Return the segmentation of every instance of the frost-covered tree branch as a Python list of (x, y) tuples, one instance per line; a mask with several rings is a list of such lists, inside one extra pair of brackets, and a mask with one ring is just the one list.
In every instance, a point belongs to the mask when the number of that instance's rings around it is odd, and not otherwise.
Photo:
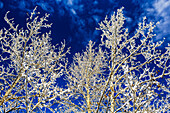
[[(144, 17), (142, 22), (138, 24), (135, 34), (129, 34), (127, 29), (123, 26), (126, 19), (123, 15), (123, 8), (117, 10), (109, 19), (106, 16), (105, 20), (100, 23), (97, 29), (102, 31), (101, 44), (97, 44), (91, 40), (84, 51), (81, 53), (76, 53), (73, 58), (73, 62), (68, 62), (65, 55), (69, 53), (69, 49), (65, 49), (65, 42), (61, 43), (61, 47), (57, 46), (52, 46), (50, 36), (51, 32), (41, 33), (40, 29), (52, 27), (47, 23), (49, 15), (45, 13), (45, 16), (40, 18), (39, 15), (35, 8), (28, 18), (27, 17), (26, 29), (23, 28), (19, 29), (19, 25), (15, 25), (12, 19), (8, 19), (8, 11), (5, 17), (5, 21), (9, 24), (9, 28), (3, 28), (0, 32), (0, 44), (1, 48), (0, 67), (0, 108), (1, 112), (7, 112), (23, 110), (27, 112), (31, 112), (42, 111), (48, 109), (54, 112), (81, 112), (96, 113), (100, 112), (113, 113), (121, 112), (136, 113), (153, 113), (168, 112), (170, 105), (169, 103), (170, 95), (169, 87), (170, 83), (169, 79), (170, 71), (170, 44), (161, 51), (160, 48), (164, 41), (154, 42), (153, 40), (155, 37), (154, 28), (158, 25), (152, 22), (148, 23), (146, 21), (146, 17)], [(62, 88), (57, 85), (56, 79), (62, 76), (63, 74), (67, 83), (65, 87)], [(51, 107), (56, 104), (57, 108)]]
[[(71, 66), (68, 70), (68, 91), (65, 95), (71, 102), (69, 103), (74, 103), (74, 107), (66, 106), (65, 111), (69, 112), (73, 111), (78, 112), (89, 112), (87, 113), (96, 112), (109, 112), (113, 113), (120, 112), (149, 112), (158, 112), (165, 111), (169, 110), (169, 77), (168, 79), (170, 66), (169, 65), (169, 60), (170, 50), (168, 49), (164, 52), (160, 51), (159, 48), (162, 45), (163, 41), (158, 42), (154, 43), (152, 39), (156, 36), (153, 31), (156, 26), (157, 25), (151, 22), (149, 24), (145, 22), (146, 17), (143, 18), (143, 22), (138, 24), (140, 25), (133, 36), (129, 35), (128, 29), (123, 28), (123, 26), (125, 19), (122, 12), (123, 8), (117, 10), (117, 14), (114, 13), (111, 17), (110, 20), (106, 17), (104, 21), (99, 24), (101, 26), (97, 29), (103, 32), (101, 40), (102, 44), (97, 47), (101, 52), (92, 49), (92, 42), (90, 41), (85, 52), (76, 54), (73, 62)], [(159, 82), (161, 78), (166, 81), (163, 83)], [(104, 75), (104, 80), (101, 75)], [(99, 80), (98, 84), (95, 83)], [(97, 63), (93, 62), (97, 60)], [(80, 107), (76, 107), (77, 104)], [(97, 66), (99, 68), (94, 68)], [(162, 96), (160, 100), (160, 95)], [(102, 66), (101, 63), (98, 62), (102, 62)]]
[(33, 112), (35, 109), (45, 107), (49, 108), (52, 104), (51, 100), (55, 100), (58, 95), (56, 83), (56, 78), (60, 77), (65, 73), (63, 73), (65, 65), (67, 65), (65, 62), (65, 57), (68, 52), (69, 54), (69, 49), (65, 51), (65, 43), (62, 43), (62, 47), (52, 46), (50, 43), (51, 38), (50, 37), (51, 32), (46, 33), (42, 34), (40, 30), (43, 28), (49, 28), (53, 24), (47, 24), (47, 18), (50, 16), (46, 13), (45, 16), (40, 18), (36, 12), (36, 7), (31, 14), (29, 18), (27, 18), (27, 28), (25, 31), (23, 28), (19, 29), (19, 24), (15, 27), (13, 19), (8, 19), (7, 15), (9, 12), (5, 15), (5, 21), (11, 26), (7, 29), (5, 28), (1, 30), (0, 34), (0, 38), (2, 50), (1, 59), (0, 58), (1, 64), (0, 68), (1, 70), (1, 74), (0, 76), (2, 81), (1, 86), (1, 95), (0, 104), (5, 110), (5, 112), (18, 109), (26, 109), (27, 112)]
[[(101, 48), (95, 48), (94, 45), (95, 43), (91, 41), (90, 41), (86, 49), (87, 50), (82, 53), (77, 53), (74, 58), (74, 60), (70, 67), (68, 67), (67, 72), (67, 77), (68, 83), (67, 88), (68, 86), (68, 90), (66, 93), (65, 92), (63, 97), (70, 101), (69, 102), (64, 100), (63, 101), (62, 103), (66, 105), (69, 105), (64, 110), (68, 112), (74, 111), (75, 112), (86, 112), (86, 111), (90, 112), (94, 112), (96, 109), (98, 102), (100, 96), (95, 96), (97, 95), (101, 95), (101, 91), (102, 91), (106, 81), (105, 76), (106, 68), (106, 52), (101, 50), (103, 49)], [(70, 107), (70, 105), (71, 104), (75, 107)], [(103, 106), (104, 108), (106, 107), (104, 106)], [(63, 109), (62, 107), (61, 111)]]
[[(169, 54), (170, 56), (169, 50), (161, 54), (162, 53), (156, 49), (164, 42), (160, 42), (154, 43), (153, 40), (155, 34), (153, 34), (153, 30), (155, 27), (154, 23), (151, 22), (148, 24), (145, 22), (146, 18), (144, 18), (142, 23), (139, 23), (139, 26), (134, 35), (130, 38), (127, 32), (128, 30), (123, 28), (124, 21), (125, 19), (122, 12), (122, 8), (117, 10), (117, 14), (112, 15), (111, 19), (108, 21), (107, 16), (105, 21), (101, 22), (99, 30), (103, 30), (102, 39), (102, 44), (111, 51), (109, 51), (110, 65), (109, 63), (110, 72), (109, 77), (105, 86), (105, 90), (102, 93), (99, 103), (98, 107), (97, 112), (99, 111), (100, 103), (103, 98), (107, 88), (109, 87), (111, 94), (110, 111), (113, 112), (121, 111), (124, 112), (129, 112), (129, 111), (133, 112), (142, 111), (142, 110), (155, 108), (154, 104), (150, 103), (161, 101), (162, 105), (160, 106), (168, 105), (168, 98), (161, 100), (157, 99), (158, 95), (155, 90), (159, 89), (162, 93), (169, 92), (169, 89), (158, 81), (158, 79), (162, 78), (166, 75), (168, 75), (168, 70), (170, 67), (167, 63), (169, 60)], [(168, 107), (163, 109), (168, 111)], [(157, 69), (159, 68), (159, 75)], [(140, 105), (142, 102), (142, 106)], [(168, 66), (168, 68), (165, 67)]]

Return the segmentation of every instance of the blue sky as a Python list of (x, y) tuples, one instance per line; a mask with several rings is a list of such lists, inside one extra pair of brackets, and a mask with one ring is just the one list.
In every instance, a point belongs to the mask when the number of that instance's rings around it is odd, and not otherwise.
[(161, 21), (157, 28), (155, 32), (157, 33), (157, 37), (154, 39), (155, 41), (163, 39), (163, 37), (166, 37), (166, 41), (165, 46), (170, 40), (170, 0), (0, 0), (0, 10), (1, 15), (0, 20), (2, 23), (0, 26), (0, 28), (7, 26), (3, 18), (6, 12), (10, 11), (9, 17), (14, 17), (16, 24), (20, 23), (20, 27), (24, 27), (27, 15), (25, 14), (31, 12), (35, 6), (38, 6), (38, 10), (42, 13), (49, 13), (50, 15), (49, 22), (54, 24), (50, 30), (52, 31), (52, 44), (59, 43), (64, 40), (66, 40), (67, 47), (71, 46), (71, 51), (73, 55), (76, 52), (80, 52), (84, 49), (90, 39), (96, 42), (100, 42), (100, 31), (96, 31), (95, 28), (98, 27), (98, 23), (104, 19), (106, 15), (110, 15), (119, 8), (123, 6), (124, 7), (124, 16), (127, 17), (125, 27), (128, 27), (130, 32), (133, 33), (137, 26), (138, 22), (142, 21), (142, 19), (145, 15), (149, 21), (155, 21), (153, 22)]

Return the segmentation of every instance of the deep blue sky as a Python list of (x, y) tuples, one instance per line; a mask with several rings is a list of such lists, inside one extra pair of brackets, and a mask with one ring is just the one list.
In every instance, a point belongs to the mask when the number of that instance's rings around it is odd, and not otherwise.
[(59, 43), (65, 39), (66, 41), (67, 47), (71, 46), (71, 51), (73, 55), (76, 52), (80, 52), (84, 49), (87, 44), (89, 40), (92, 40), (99, 43), (100, 37), (100, 31), (96, 31), (95, 28), (98, 27), (98, 23), (104, 19), (106, 15), (110, 15), (120, 7), (124, 6), (124, 15), (127, 19), (125, 27), (128, 27), (130, 32), (135, 31), (137, 25), (142, 19), (145, 15), (149, 21), (153, 21), (155, 22), (160, 21), (160, 23), (156, 30), (157, 36), (154, 41), (163, 39), (163, 37), (166, 37), (166, 43), (170, 42), (170, 0), (0, 0), (0, 23), (1, 21), (0, 28), (7, 26), (3, 18), (6, 12), (10, 11), (9, 17), (14, 17), (16, 24), (20, 23), (20, 27), (25, 27), (25, 21), (27, 16), (26, 12), (30, 12), (38, 5), (38, 10), (42, 13), (49, 13), (50, 15), (49, 22), (54, 24), (51, 29), (52, 33), (52, 43), (54, 44)]

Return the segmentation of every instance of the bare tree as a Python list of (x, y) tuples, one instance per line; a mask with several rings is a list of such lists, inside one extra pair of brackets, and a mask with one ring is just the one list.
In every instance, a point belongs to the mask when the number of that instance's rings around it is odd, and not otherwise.
[[(69, 90), (65, 93), (65, 97), (63, 102), (66, 106), (63, 110), (66, 112), (76, 111), (77, 112), (89, 112), (87, 113), (96, 112), (109, 112), (113, 113), (120, 112), (126, 112), (141, 113), (145, 112), (150, 113), (155, 113), (166, 112), (170, 109), (169, 102), (169, 82), (170, 68), (169, 61), (170, 53), (169, 44), (165, 52), (160, 51), (158, 47), (160, 47), (163, 41), (161, 41), (154, 43), (153, 39), (156, 35), (152, 32), (156, 26), (152, 21), (148, 25), (145, 21), (147, 17), (143, 18), (143, 22), (138, 24), (140, 25), (133, 36), (128, 35), (128, 29), (123, 28), (123, 26), (125, 19), (122, 12), (122, 8), (117, 10), (117, 14), (114, 13), (111, 17), (109, 21), (107, 16), (104, 21), (99, 24), (101, 26), (97, 29), (103, 31), (101, 42), (103, 43), (96, 47), (100, 50), (93, 49), (93, 43), (90, 41), (85, 52), (76, 54), (73, 63), (67, 71), (68, 74), (67, 79), (69, 81), (67, 86)], [(164, 83), (158, 82), (162, 78), (166, 82)], [(100, 48), (104, 48), (107, 50), (104, 51)], [(105, 79), (101, 78), (105, 74)], [(160, 95), (165, 95), (160, 99)]]
[(58, 94), (58, 88), (56, 84), (56, 79), (64, 74), (63, 72), (65, 63), (65, 56), (69, 51), (69, 49), (65, 51), (65, 45), (63, 42), (61, 47), (53, 46), (50, 43), (51, 38), (50, 37), (51, 32), (45, 33), (43, 34), (39, 31), (43, 28), (49, 28), (53, 24), (47, 24), (47, 18), (50, 16), (47, 14), (39, 19), (38, 13), (40, 12), (36, 12), (36, 7), (27, 20), (27, 28), (25, 31), (23, 28), (19, 29), (18, 25), (14, 25), (13, 19), (8, 19), (7, 17), (8, 11), (5, 17), (5, 21), (10, 25), (9, 29), (5, 28), (0, 31), (0, 36), (1, 46), (2, 52), (0, 61), (2, 62), (0, 67), (1, 71), (0, 77), (1, 81), (2, 81), (0, 85), (1, 89), (0, 94), (1, 94), (0, 99), (1, 112), (5, 112), (16, 111), (23, 108), (27, 112), (33, 112), (37, 110), (41, 110), (43, 107), (51, 110), (54, 112), (51, 108), (51, 105), (53, 105)]
[[(100, 99), (101, 102), (106, 89), (109, 85), (109, 90), (111, 91), (110, 112), (116, 112), (120, 111), (125, 112), (142, 112), (148, 110), (150, 110), (146, 112), (158, 112), (170, 109), (169, 108), (168, 100), (169, 96), (162, 100), (158, 99), (158, 94), (154, 91), (158, 89), (161, 93), (165, 93), (165, 92), (169, 93), (169, 88), (163, 84), (157, 81), (160, 78), (165, 78), (167, 83), (169, 84), (169, 78), (166, 77), (170, 74), (168, 70), (170, 67), (169, 62), (170, 51), (168, 50), (162, 54), (159, 50), (157, 50), (160, 45), (164, 42), (162, 41), (155, 43), (153, 41), (155, 34), (153, 34), (153, 30), (155, 27), (154, 23), (150, 22), (148, 25), (145, 21), (146, 17), (144, 18), (142, 23), (139, 23), (139, 27), (133, 37), (129, 37), (128, 30), (123, 28), (124, 21), (125, 19), (122, 12), (123, 7), (117, 11), (117, 15), (114, 14), (108, 22), (107, 17), (104, 22), (101, 22), (99, 29), (103, 31), (102, 38), (102, 42), (105, 47), (110, 49), (110, 58), (111, 58), (109, 66), (110, 70), (109, 79), (108, 77), (107, 83)], [(99, 110), (100, 103), (98, 107)]]
[[(67, 53), (69, 53), (69, 49), (64, 50), (66, 44), (62, 42), (62, 46), (57, 49), (57, 47), (50, 44), (50, 32), (43, 34), (39, 31), (44, 27), (46, 28), (51, 27), (51, 24), (47, 24), (46, 22), (49, 15), (47, 14), (43, 17), (39, 18), (35, 8), (27, 20), (27, 28), (25, 31), (23, 28), (19, 29), (18, 25), (15, 26), (12, 19), (7, 18), (8, 11), (5, 17), (5, 21), (10, 25), (9, 29), (5, 28), (0, 31), (0, 41), (2, 53), (0, 58), (0, 74), (0, 108), (1, 112), (5, 112), (18, 111), (22, 109), (27, 112), (34, 112), (39, 111), (46, 112), (46, 108), (54, 112), (96, 112), (117, 113), (115, 112), (151, 113), (168, 112), (170, 107), (169, 102), (170, 97), (169, 84), (170, 67), (169, 63), (170, 51), (170, 44), (166, 47), (164, 52), (158, 49), (162, 45), (163, 41), (153, 42), (155, 35), (153, 31), (156, 26), (153, 22), (147, 23), (145, 22), (146, 18), (144, 18), (142, 23), (139, 23), (139, 26), (134, 35), (128, 33), (128, 29), (125, 29), (123, 26), (125, 19), (122, 12), (123, 8), (117, 10), (117, 14), (114, 13), (108, 21), (107, 16), (104, 21), (99, 24), (101, 26), (97, 29), (103, 32), (101, 40), (101, 44), (98, 45), (91, 41), (82, 53), (76, 53), (72, 63), (68, 63), (67, 59), (65, 59)], [(66, 88), (59, 88), (56, 82), (56, 78), (60, 77), (64, 74), (67, 82)], [(56, 109), (50, 107), (56, 103), (58, 103)], [(159, 81), (164, 79), (164, 83)]]
[(88, 111), (89, 112), (93, 112), (97, 109), (98, 101), (105, 85), (106, 81), (105, 77), (105, 73), (107, 70), (106, 66), (107, 62), (105, 55), (106, 57), (106, 52), (102, 51), (102, 48), (95, 48), (94, 46), (95, 42), (94, 44), (92, 41), (90, 41), (85, 51), (80, 54), (81, 53), (77, 53), (74, 57), (74, 60), (70, 67), (67, 70), (67, 75), (66, 77), (68, 81), (67, 88), (68, 86), (68, 90), (65, 94), (64, 92), (63, 98), (61, 98), (63, 104), (67, 106), (65, 109), (61, 108), (60, 112), (62, 110), (69, 112), (73, 111), (76, 112), (84, 112)]

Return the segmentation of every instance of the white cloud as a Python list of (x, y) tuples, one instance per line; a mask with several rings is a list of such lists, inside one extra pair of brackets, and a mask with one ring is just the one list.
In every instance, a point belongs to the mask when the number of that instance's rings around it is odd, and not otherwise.
[(154, 4), (153, 5), (153, 9), (155, 9), (150, 12), (156, 11), (155, 12), (155, 14), (156, 18), (160, 18), (158, 20), (160, 21), (160, 25), (159, 23), (158, 28), (159, 30), (158, 39), (161, 38), (166, 37), (167, 40), (170, 40), (170, 0), (155, 0)]
[(69, 10), (73, 13), (72, 14), (76, 15), (77, 14), (75, 10), (72, 8)]
[(73, 5), (73, 1), (75, 0), (68, 0), (67, 3), (67, 5), (72, 6)]
[[(169, 9), (170, 11), (170, 1), (168, 0), (158, 0), (160, 1), (155, 1), (155, 3), (153, 5), (156, 10), (158, 13), (159, 14), (161, 15), (168, 12)], [(163, 16), (165, 16), (164, 14)], [(167, 9), (168, 9), (168, 10), (167, 11)]]
[[(156, 40), (162, 40), (164, 36), (169, 43), (170, 39), (170, 0), (144, 0), (146, 2), (139, 2), (141, 7), (142, 8), (143, 8), (145, 12), (142, 13), (140, 17), (141, 19), (144, 16), (146, 16), (149, 21), (158, 22), (159, 20), (160, 24), (157, 25), (157, 30), (155, 31), (157, 34)], [(141, 0), (139, 0), (141, 1), (143, 0)], [(135, 3), (135, 0), (134, 1)]]

